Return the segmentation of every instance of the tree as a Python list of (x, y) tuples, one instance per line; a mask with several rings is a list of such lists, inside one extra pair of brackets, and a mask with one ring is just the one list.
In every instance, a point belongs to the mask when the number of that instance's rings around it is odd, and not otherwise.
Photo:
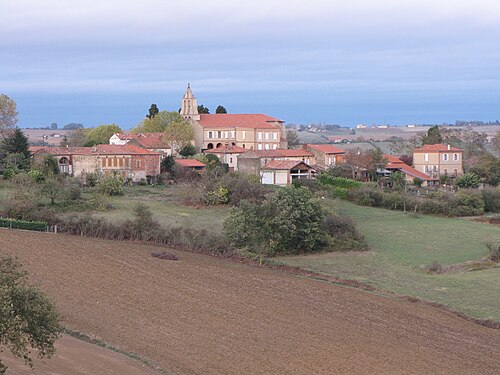
[(159, 110), (156, 104), (151, 104), (151, 106), (149, 110), (149, 112), (146, 116), (147, 118), (151, 120), (152, 119), (159, 113)]
[(12, 153), (16, 153), (21, 154), (27, 159), (31, 158), (31, 153), (29, 150), (29, 144), (28, 139), (22, 130), (18, 128), (16, 128), (13, 133), (11, 133), (3, 138), (2, 142), (0, 146), (3, 152), (7, 154)]
[(300, 145), (300, 142), (298, 134), (296, 131), (290, 129), (286, 131), (286, 133), (288, 145), (289, 148), (294, 148)]
[(142, 133), (161, 132), (165, 132), (168, 126), (174, 122), (183, 121), (182, 116), (177, 112), (161, 111), (151, 119), (147, 118), (141, 121), (136, 127), (131, 130), (132, 133)]
[(479, 176), (472, 172), (469, 172), (455, 179), (455, 185), (460, 188), (477, 188), (481, 182)]
[[(0, 350), (9, 349), (14, 356), (23, 359), (28, 366), (33, 367), (30, 349), (37, 349), (38, 356), (50, 358), (55, 353), (54, 344), (61, 330), (55, 308), (51, 303), (41, 292), (27, 284), (27, 274), (22, 268), (20, 262), (10, 257), (1, 257), (0, 262)], [(4, 374), (7, 368), (0, 359), (0, 374)]]
[(0, 94), (0, 134), (2, 131), (12, 129), (16, 125), (18, 121), (17, 117), (18, 113), (16, 109), (16, 102), (5, 94)]
[(478, 157), (474, 157), (467, 160), (466, 169), (467, 172), (472, 172), (479, 176), (483, 182), (493, 186), (497, 186), (500, 181), (500, 159), (486, 151), (482, 151), (484, 152)]
[(216, 114), (227, 114), (227, 110), (223, 106), (219, 105), (216, 109)]
[(324, 243), (325, 234), (322, 228), (323, 212), (319, 203), (313, 197), (311, 192), (306, 188), (297, 188), (291, 187), (277, 190), (272, 194), (267, 196), (261, 204), (242, 201), (239, 207), (233, 208), (224, 222), (225, 233), (236, 246), (241, 248), (245, 247), (250, 251), (256, 253), (262, 261), (263, 256), (290, 253), (298, 253), (302, 251), (313, 251), (319, 249)]
[(395, 171), (390, 175), (389, 180), (393, 189), (398, 190), (400, 190), (405, 184), (405, 176), (402, 172), (398, 171)]
[(423, 145), (430, 144), (437, 144), (442, 142), (442, 138), (439, 126), (436, 125), (429, 128), (427, 134), (422, 139), (422, 143)]
[(196, 154), (196, 148), (191, 144), (186, 144), (179, 152), (179, 154), (185, 158), (192, 156)]
[(209, 114), (210, 112), (208, 108), (204, 107), (204, 105), (198, 105), (197, 110), (198, 108), (198, 113), (201, 114)]
[(194, 134), (191, 125), (182, 119), (182, 120), (173, 122), (169, 124), (164, 133), (164, 139), (169, 142), (172, 148), (172, 153), (176, 155), (176, 151), (189, 144), (193, 138)]
[(47, 178), (42, 184), (40, 188), (40, 196), (47, 198), (51, 201), (51, 205), (54, 205), (57, 199), (64, 200), (66, 197), (66, 190), (61, 182), (53, 178)]
[(108, 124), (100, 125), (94, 128), (85, 129), (84, 134), (86, 139), (85, 146), (92, 146), (100, 144), (109, 144), (109, 140), (112, 135), (116, 133), (121, 133), (122, 129), (117, 125), (113, 123), (114, 124)]
[(171, 174), (173, 174), (175, 167), (176, 164), (175, 161), (174, 157), (171, 155), (169, 155), (162, 160), (160, 165), (162, 173), (167, 172)]

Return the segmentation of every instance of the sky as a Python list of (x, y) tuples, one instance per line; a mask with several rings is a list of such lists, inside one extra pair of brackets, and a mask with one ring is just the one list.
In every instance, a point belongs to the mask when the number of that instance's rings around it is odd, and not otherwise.
[(20, 127), (47, 126), (54, 122), (61, 126), (70, 122), (82, 123), (87, 127), (110, 123), (129, 129), (142, 120), (153, 102), (162, 110), (178, 110), (188, 82), (199, 102), (213, 111), (221, 104), (231, 113), (265, 113), (292, 123), (319, 123), (353, 126), (357, 124), (408, 124), (453, 122), (457, 120), (500, 120), (500, 0), (307, 0), (220, 0), (216, 1), (124, 0), (0, 0), (0, 91), (17, 101)]

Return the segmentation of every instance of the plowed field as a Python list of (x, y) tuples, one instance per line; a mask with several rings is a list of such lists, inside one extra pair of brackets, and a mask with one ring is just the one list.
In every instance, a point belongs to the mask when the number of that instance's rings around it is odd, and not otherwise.
[(500, 369), (500, 331), (483, 327), (434, 308), (288, 274), (201, 255), (174, 251), (179, 257), (178, 261), (161, 260), (150, 256), (154, 246), (30, 232), (0, 230), (0, 253), (17, 255), (23, 262), (33, 282), (40, 286), (55, 302), (66, 324), (74, 329), (99, 338), (124, 350), (141, 354), (175, 374), (498, 374)]

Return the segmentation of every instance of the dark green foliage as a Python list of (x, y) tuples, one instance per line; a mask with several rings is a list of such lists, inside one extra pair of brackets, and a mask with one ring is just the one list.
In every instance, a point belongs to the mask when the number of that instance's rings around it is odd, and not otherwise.
[(486, 188), (481, 191), (482, 199), (483, 197), (484, 208), (485, 212), (491, 212), (496, 213), (500, 212), (500, 191), (499, 189), (491, 188)]
[(318, 181), (323, 185), (328, 185), (346, 189), (353, 189), (358, 188), (362, 186), (361, 182), (346, 178), (342, 177), (334, 177), (328, 174), (324, 173), (323, 173), (318, 177)]
[(182, 157), (186, 158), (190, 156), (192, 156), (196, 154), (196, 148), (191, 144), (186, 144), (179, 152), (179, 153)]
[(423, 145), (430, 144), (438, 144), (442, 142), (442, 138), (439, 126), (435, 125), (435, 126), (430, 127), (427, 133), (422, 139), (422, 143)]
[(0, 218), (0, 227), (16, 229), (20, 229), (45, 232), (47, 228), (47, 222), (34, 221), (20, 220), (8, 218)]
[(488, 249), (490, 254), (489, 256), (492, 262), (500, 262), (500, 242), (488, 242), (487, 241), (486, 246)]
[[(26, 364), (32, 367), (31, 349), (35, 349), (40, 358), (52, 356), (55, 351), (54, 344), (61, 330), (55, 308), (51, 303), (41, 292), (27, 284), (27, 275), (18, 261), (10, 257), (2, 257), (0, 261), (0, 350), (9, 349), (14, 356), (23, 359)], [(5, 373), (6, 368), (0, 359), (0, 373)]]
[(11, 133), (7, 133), (8, 135), (3, 138), (2, 142), (0, 147), (4, 153), (9, 154), (22, 154), (25, 159), (29, 159), (31, 157), (31, 153), (29, 150), (29, 143), (27, 137), (21, 129), (17, 128)]
[(390, 181), (391, 187), (395, 190), (401, 190), (404, 186), (406, 182), (405, 179), (405, 175), (398, 171), (394, 171), (389, 178), (389, 183)]
[(198, 108), (198, 113), (201, 114), (209, 114), (210, 112), (208, 108), (204, 107), (204, 105), (198, 105), (197, 110)]
[(216, 109), (216, 114), (227, 114), (227, 110), (223, 106), (219, 105)]
[(292, 188), (279, 189), (268, 195), (261, 205), (243, 201), (238, 208), (234, 208), (224, 222), (225, 231), (227, 235), (236, 246), (240, 247), (244, 246), (260, 254), (273, 255), (289, 253), (309, 252), (319, 250), (324, 242), (324, 233), (321, 227), (323, 216), (322, 208), (317, 201), (313, 199), (311, 192), (305, 188)]
[(159, 110), (156, 104), (151, 104), (151, 106), (149, 110), (147, 115), (145, 116), (149, 119), (151, 119), (155, 117), (159, 112)]
[(171, 174), (174, 172), (175, 164), (176, 164), (175, 161), (174, 157), (170, 155), (171, 156), (166, 156), (161, 162), (161, 172), (164, 173), (166, 172)]
[(475, 173), (471, 172), (470, 172), (456, 178), (454, 182), (455, 186), (456, 186), (460, 188), (477, 188), (481, 182), (480, 178)]
[(368, 246), (364, 238), (357, 230), (353, 221), (349, 217), (343, 216), (337, 216), (329, 214), (325, 218), (322, 225), (323, 230), (329, 235), (329, 250), (348, 251), (360, 251), (367, 250)]
[(416, 176), (413, 180), (413, 184), (418, 187), (421, 187), (424, 181), (421, 179), (417, 177)]

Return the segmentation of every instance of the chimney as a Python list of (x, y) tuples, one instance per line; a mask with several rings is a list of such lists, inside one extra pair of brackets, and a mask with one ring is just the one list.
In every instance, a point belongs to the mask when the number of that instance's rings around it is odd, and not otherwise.
[(448, 150), (452, 149), (451, 148), (449, 143), (448, 146)]

